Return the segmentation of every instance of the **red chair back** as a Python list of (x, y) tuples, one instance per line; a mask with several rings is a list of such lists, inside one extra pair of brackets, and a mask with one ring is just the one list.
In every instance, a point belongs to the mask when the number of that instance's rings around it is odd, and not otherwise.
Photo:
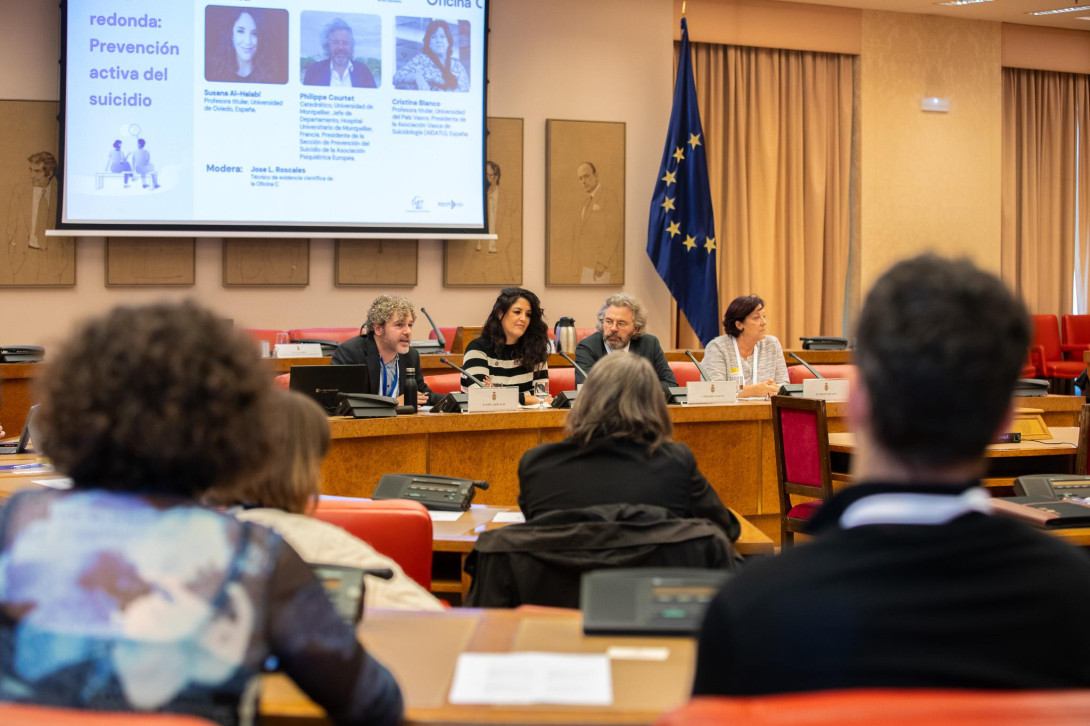
[(818, 413), (812, 410), (795, 410), (785, 409), (780, 412), (781, 419), (780, 423), (783, 442), (784, 468), (786, 481), (805, 486), (819, 488), (823, 485), (822, 474), (821, 448), (818, 432)]
[[(811, 366), (824, 377), (832, 379), (853, 379), (856, 373), (856, 367), (851, 364), (826, 364)], [(789, 382), (793, 384), (800, 383), (805, 380), (815, 378), (814, 374), (809, 371), (805, 366), (799, 365), (788, 366)]]
[(1034, 346), (1043, 349), (1045, 361), (1062, 360), (1062, 353), (1057, 316), (1049, 314), (1047, 315), (1034, 315)]
[[(816, 512), (818, 505), (814, 500), (824, 501), (832, 497), (832, 481), (825, 404), (825, 400), (775, 396), (772, 400), (772, 421), (776, 456), (778, 493), (781, 510), (781, 544), (786, 547), (793, 543), (793, 533), (803, 531), (807, 520)], [(806, 497), (811, 500), (796, 505), (792, 503), (791, 495)]]
[(428, 375), (423, 378), (432, 392), (444, 394), (461, 391), (460, 385), (461, 373), (452, 373)]
[(1090, 690), (1008, 691), (982, 691), (919, 689), (846, 689), (841, 690), (748, 697), (697, 697), (684, 706), (660, 718), (655, 726), (842, 726), (849, 724), (882, 724), (886, 726), (979, 726), (996, 723), (1005, 726), (1079, 726), (1090, 723)]
[(426, 590), (431, 590), (433, 526), (426, 507), (417, 502), (396, 499), (376, 500), (322, 496), (312, 515), (318, 519), (338, 526), (371, 545), (375, 550), (397, 562), (405, 572)]
[[(452, 343), (458, 327), (448, 327), (440, 326), (440, 330), (444, 336), (445, 342), (444, 349), (448, 352), (450, 352)], [(434, 329), (429, 332), (428, 339), (438, 339)]]
[(570, 367), (560, 368), (548, 368), (549, 386), (550, 395), (555, 397), (564, 391), (572, 391), (576, 389), (575, 376), (575, 369)]
[(319, 327), (317, 328), (311, 328), (293, 329), (288, 331), (289, 338), (293, 340), (326, 340), (341, 343), (359, 335), (359, 328), (333, 327)]
[(1080, 346), (1084, 349), (1090, 349), (1090, 315), (1082, 315), (1066, 314), (1062, 316), (1061, 321), (1063, 344), (1067, 346)]
[(669, 361), (668, 363), (677, 381), (679, 386), (684, 386), (691, 381), (700, 381), (701, 377), (698, 368), (690, 361)]

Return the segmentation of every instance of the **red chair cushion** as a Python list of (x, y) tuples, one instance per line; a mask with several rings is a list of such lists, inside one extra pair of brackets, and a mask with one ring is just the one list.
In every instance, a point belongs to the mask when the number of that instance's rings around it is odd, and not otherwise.
[[(457, 327), (448, 327), (440, 326), (440, 330), (444, 336), (445, 342), (444, 349), (449, 353), (457, 330)], [(434, 329), (429, 332), (429, 339), (438, 339)]]
[[(826, 378), (835, 379), (853, 379), (856, 373), (856, 367), (852, 364), (826, 364), (824, 365), (812, 365), (813, 368)], [(801, 383), (803, 380), (815, 378), (814, 374), (810, 372), (807, 368), (801, 365), (788, 366), (789, 382), (793, 384)]]
[(1034, 378), (1038, 376), (1037, 367), (1031, 363), (1027, 363), (1022, 369), (1020, 374), (1020, 378)]
[(320, 327), (318, 328), (311, 328), (293, 329), (288, 331), (289, 338), (293, 340), (309, 339), (314, 340), (326, 340), (341, 343), (359, 335), (359, 328), (331, 327)]
[(461, 374), (456, 372), (455, 373), (428, 375), (423, 378), (432, 392), (445, 394), (453, 392), (457, 392), (461, 390), (460, 386)]
[(1087, 367), (1085, 363), (1081, 361), (1045, 361), (1044, 366), (1044, 372), (1046, 377), (1072, 379), (1077, 378)]
[(418, 502), (397, 499), (387, 500), (374, 500), (340, 497), (321, 496), (313, 514), (316, 518), (338, 526), (371, 545), (375, 550), (397, 562), (406, 573), (428, 591), (431, 587), (433, 526), (428, 510)]
[(698, 368), (690, 361), (670, 361), (668, 363), (677, 381), (679, 386), (684, 386), (691, 381), (700, 381), (701, 377)]
[(809, 520), (815, 515), (822, 504), (821, 500), (811, 500), (796, 505), (791, 508), (787, 515), (790, 518), (804, 520)]

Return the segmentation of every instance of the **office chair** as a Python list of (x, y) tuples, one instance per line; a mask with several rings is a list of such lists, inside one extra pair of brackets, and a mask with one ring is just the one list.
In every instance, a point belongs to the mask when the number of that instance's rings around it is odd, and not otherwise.
[(431, 518), (426, 508), (418, 502), (397, 499), (375, 500), (328, 496), (321, 496), (313, 513), (313, 517), (339, 527), (371, 545), (375, 550), (397, 562), (406, 574), (427, 590), (431, 590), (433, 531)]
[(1087, 369), (1086, 363), (1081, 360), (1065, 360), (1060, 338), (1057, 317), (1053, 315), (1034, 315), (1034, 337), (1031, 347), (1031, 359), (1042, 376), (1053, 380), (1058, 384), (1053, 386), (1053, 391), (1062, 388), (1065, 392), (1070, 392), (1075, 379)]

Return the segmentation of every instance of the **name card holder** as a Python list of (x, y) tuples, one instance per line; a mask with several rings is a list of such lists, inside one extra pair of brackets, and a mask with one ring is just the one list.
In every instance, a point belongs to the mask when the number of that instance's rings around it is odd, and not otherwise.
[(285, 344), (277, 344), (274, 348), (274, 358), (322, 358), (323, 356), (321, 345), (317, 343), (287, 343)]
[(849, 379), (805, 379), (803, 383), (803, 397), (832, 401), (844, 401), (848, 399), (850, 383)]
[(687, 405), (698, 405), (731, 404), (736, 403), (738, 397), (737, 385), (731, 381), (689, 381), (686, 387), (687, 393)]
[(500, 387), (484, 388), (475, 386), (468, 389), (468, 412), (470, 413), (512, 410), (520, 410), (519, 397), (519, 391), (517, 387)]

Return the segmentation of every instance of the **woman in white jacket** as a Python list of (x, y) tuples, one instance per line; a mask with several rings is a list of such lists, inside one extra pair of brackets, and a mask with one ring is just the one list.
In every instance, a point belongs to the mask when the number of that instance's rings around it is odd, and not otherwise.
[(210, 503), (239, 506), (234, 512), (238, 518), (270, 527), (282, 536), (306, 562), (364, 568), (388, 568), (395, 573), (390, 581), (374, 577), (366, 578), (365, 607), (413, 610), (443, 610), (442, 603), (401, 570), (398, 564), (345, 530), (307, 515), (319, 493), (321, 463), (329, 447), (330, 435), (328, 420), (324, 411), (309, 398), (291, 391), (280, 391), (276, 397), (269, 426), (272, 447), (269, 462), (261, 474), (230, 489), (210, 492), (207, 498)]

